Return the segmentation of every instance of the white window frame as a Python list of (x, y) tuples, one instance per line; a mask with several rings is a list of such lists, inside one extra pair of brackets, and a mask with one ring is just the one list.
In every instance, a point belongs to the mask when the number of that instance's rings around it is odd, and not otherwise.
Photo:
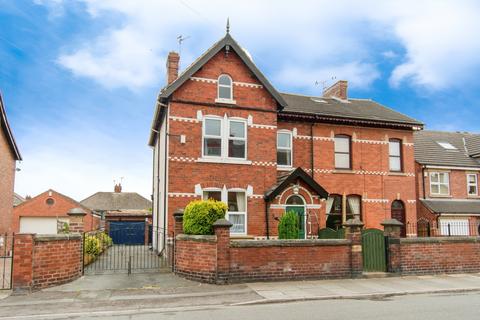
[[(389, 171), (392, 172), (402, 172), (403, 170), (403, 152), (402, 147), (403, 145), (402, 140), (394, 138), (389, 140)], [(393, 158), (395, 158), (399, 159), (399, 164), (400, 168), (397, 170), (392, 169), (391, 159)], [(398, 150), (399, 154), (397, 155), (392, 155), (391, 152), (390, 148), (393, 143), (398, 144)]]
[[(431, 172), (429, 173), (430, 185), (430, 194), (436, 196), (448, 196), (450, 195), (449, 176), (449, 172)], [(441, 188), (441, 185), (446, 185), (447, 187), (447, 193), (445, 194), (440, 192)], [(445, 173), (447, 182), (440, 182), (440, 175)], [(432, 190), (432, 185), (438, 185), (438, 189), (439, 191), (438, 193), (434, 193)], [(438, 182), (432, 182), (432, 178), (434, 175), (438, 175)]]
[[(235, 101), (233, 98), (233, 79), (227, 74), (221, 74), (217, 79), (217, 96), (215, 100), (216, 102), (220, 102), (235, 103)], [(220, 97), (220, 87), (225, 88), (229, 88), (230, 90), (230, 98), (224, 98)], [(220, 84), (220, 78), (222, 77), (225, 76), (229, 78), (230, 82), (230, 86), (226, 85)]]
[[(478, 196), (478, 178), (477, 174), (473, 173), (468, 173), (467, 176), (467, 195), (470, 196)], [(475, 188), (475, 193), (470, 193), (469, 190), (471, 186), (474, 186)], [(471, 176), (475, 177), (475, 182), (470, 184), (469, 177), (472, 177)]]
[[(204, 196), (204, 192), (221, 192), (221, 201), (227, 205), (226, 219), (229, 220), (229, 214), (237, 214), (235, 215), (243, 214), (245, 218), (244, 217), (245, 224), (244, 228), (244, 232), (241, 233), (229, 231), (233, 235), (247, 235), (248, 233), (248, 196), (246, 189), (239, 188), (235, 188), (227, 189), (225, 186), (223, 189), (219, 188), (206, 188), (202, 189), (202, 199), (207, 200)], [(228, 212), (228, 192), (240, 192), (245, 194), (245, 212)]]
[[(202, 158), (207, 159), (214, 159), (221, 160), (226, 162), (231, 161), (243, 161), (247, 160), (248, 154), (248, 122), (246, 119), (237, 117), (231, 117), (229, 118), (225, 115), (224, 117), (208, 115), (203, 118), (202, 131)], [(205, 138), (221, 138), (221, 152), (220, 156), (206, 155), (205, 152)], [(229, 157), (228, 152), (228, 146), (230, 140), (236, 140), (245, 142), (245, 154), (243, 158), (235, 157)], [(221, 136), (216, 136), (206, 135), (206, 120), (220, 120), (221, 124)], [(242, 122), (244, 125), (244, 138), (236, 138), (230, 137), (230, 122)]]
[[(289, 169), (293, 167), (293, 135), (292, 131), (286, 130), (280, 130), (278, 131), (277, 132), (277, 144), (276, 142), (277, 152), (279, 151), (277, 150), (289, 150), (290, 152), (290, 165), (286, 165), (280, 164), (277, 163), (277, 167), (282, 168), (287, 168)], [(280, 134), (288, 134), (290, 138), (290, 148), (283, 147), (279, 147), (278, 144), (278, 135)]]
[[(352, 137), (348, 135), (344, 134), (338, 134), (334, 136), (334, 165), (335, 169), (342, 170), (352, 170)], [(337, 152), (336, 149), (336, 139), (347, 139), (348, 141), (348, 153), (346, 152)], [(341, 167), (337, 166), (336, 155), (339, 154), (348, 155), (348, 159), (349, 165), (348, 167)]]

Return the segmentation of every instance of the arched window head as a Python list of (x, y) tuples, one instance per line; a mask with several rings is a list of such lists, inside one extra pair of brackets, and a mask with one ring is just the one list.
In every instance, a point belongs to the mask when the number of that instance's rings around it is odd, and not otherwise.
[(218, 79), (218, 99), (225, 100), (233, 100), (232, 84), (232, 80), (230, 76), (223, 74)]
[(404, 205), (403, 202), (399, 200), (396, 200), (392, 202), (392, 209), (404, 209)]
[(304, 200), (299, 196), (295, 195), (288, 197), (286, 204), (289, 205), (304, 205)]

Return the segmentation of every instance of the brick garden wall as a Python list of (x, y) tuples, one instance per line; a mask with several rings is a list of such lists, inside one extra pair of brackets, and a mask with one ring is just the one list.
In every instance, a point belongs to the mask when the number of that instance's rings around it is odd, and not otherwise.
[(400, 269), (402, 274), (426, 274), (449, 273), (459, 273), (480, 272), (480, 237), (435, 237), (431, 238), (408, 238), (400, 240)]
[(32, 290), (45, 288), (69, 282), (81, 276), (82, 272), (82, 238), (80, 234), (43, 235), (24, 234), (16, 234), (14, 242), (13, 290)]

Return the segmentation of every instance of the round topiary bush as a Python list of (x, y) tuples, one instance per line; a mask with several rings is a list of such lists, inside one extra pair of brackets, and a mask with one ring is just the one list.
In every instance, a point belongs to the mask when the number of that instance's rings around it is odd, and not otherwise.
[(279, 239), (298, 239), (299, 229), (298, 215), (293, 211), (287, 211), (280, 219), (280, 223), (279, 221), (278, 229)]
[(211, 199), (207, 200), (198, 200), (190, 202), (185, 209), (183, 217), (183, 230), (185, 234), (200, 235), (209, 235), (213, 234), (213, 223), (219, 219), (225, 218), (227, 207), (225, 203)]

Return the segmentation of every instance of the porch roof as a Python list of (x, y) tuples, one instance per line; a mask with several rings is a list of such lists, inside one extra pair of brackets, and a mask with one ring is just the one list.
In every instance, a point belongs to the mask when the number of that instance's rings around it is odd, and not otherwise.
[(445, 200), (441, 199), (431, 200), (419, 199), (428, 209), (437, 214), (480, 214), (480, 200)]
[(322, 198), (328, 198), (328, 192), (309, 175), (300, 167), (297, 168), (278, 177), (277, 179), (277, 183), (270, 188), (265, 194), (264, 198), (266, 201), (270, 201), (273, 199), (289, 186), (290, 184), (296, 182), (298, 178), (306, 184)]

